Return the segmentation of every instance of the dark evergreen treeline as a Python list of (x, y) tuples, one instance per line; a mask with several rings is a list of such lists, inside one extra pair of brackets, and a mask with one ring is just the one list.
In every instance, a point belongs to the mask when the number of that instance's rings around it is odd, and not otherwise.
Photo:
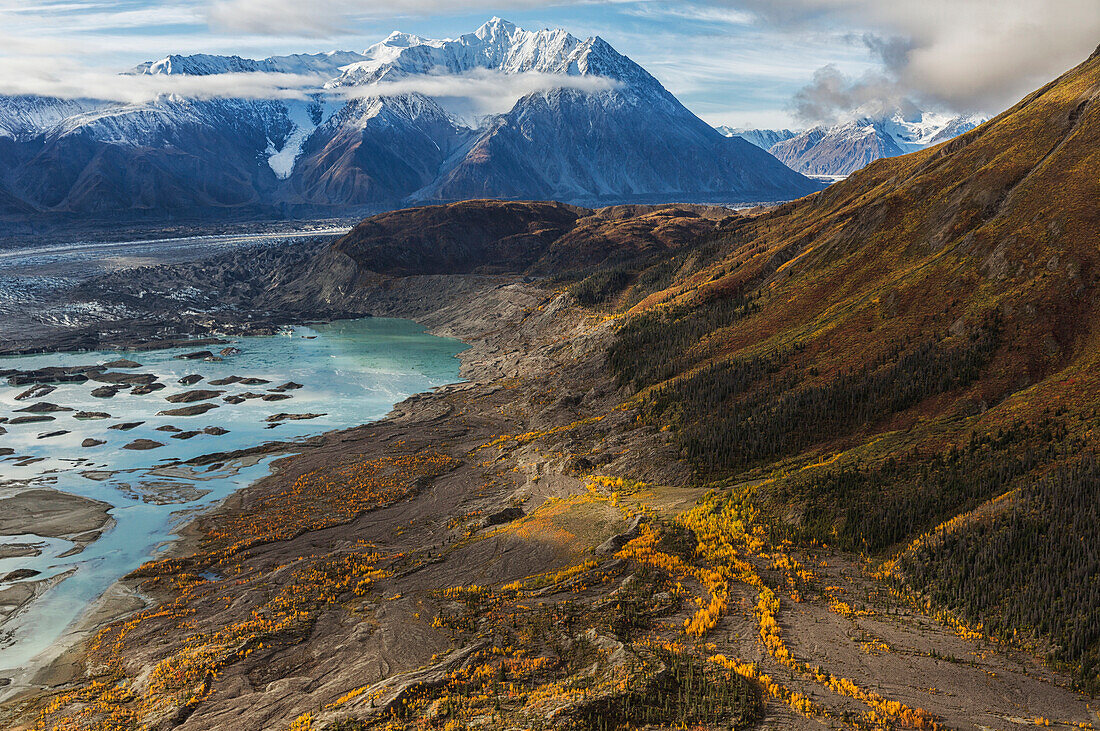
[(1079, 686), (1092, 693), (1100, 691), (1100, 464), (1094, 454), (1022, 486), (1012, 509), (933, 539), (903, 557), (900, 566), (913, 585), (941, 605), (951, 607), (997, 636), (1012, 637), (1015, 632), (1031, 633), (1053, 643), (1052, 658), (1076, 666)]
[(802, 534), (822, 541), (833, 542), (846, 549), (874, 553), (902, 543), (1011, 489), (1016, 481), (1043, 466), (1049, 465), (1075, 449), (1076, 443), (1068, 444), (1065, 426), (1048, 418), (1036, 425), (1016, 424), (991, 434), (974, 434), (965, 446), (955, 446), (934, 455), (914, 450), (871, 466), (856, 464), (810, 471), (787, 481), (778, 502), (806, 504), (801, 527)]
[(632, 384), (636, 389), (662, 382), (676, 375), (687, 365), (683, 354), (706, 336), (743, 318), (757, 309), (754, 300), (738, 293), (714, 298), (704, 303), (640, 315), (629, 320), (620, 330), (609, 352), (610, 365), (616, 373), (621, 385)]
[(685, 268), (693, 271), (716, 259), (723, 248), (723, 242), (709, 239), (695, 245), (687, 246), (673, 254), (645, 255), (636, 258), (612, 259), (597, 266), (566, 272), (548, 280), (549, 284), (569, 284), (569, 290), (580, 304), (589, 307), (597, 307), (611, 303), (625, 294), (621, 301), (615, 303), (617, 310), (625, 311), (651, 294), (663, 290), (672, 285), (678, 273), (682, 273)]
[(625, 289), (635, 277), (635, 273), (624, 263), (611, 268), (597, 271), (571, 286), (569, 290), (581, 305), (590, 307), (602, 304), (609, 301)]
[[(706, 477), (723, 477), (760, 461), (771, 460), (794, 454), (818, 442), (849, 434), (915, 405), (929, 397), (972, 384), (995, 350), (997, 341), (995, 328), (986, 328), (959, 345), (927, 342), (891, 362), (841, 374), (823, 385), (800, 387), (794, 374), (775, 374), (782, 356), (773, 355), (722, 364), (668, 385), (654, 400), (660, 416), (674, 415), (678, 421), (683, 454)], [(632, 349), (639, 346), (657, 348), (664, 333), (675, 343), (680, 333), (667, 326), (659, 331), (643, 330), (647, 338), (631, 337)], [(660, 377), (676, 368), (674, 359), (661, 370), (642, 369), (640, 378)], [(743, 397), (739, 396), (766, 375), (769, 379)], [(613, 349), (612, 362), (623, 376), (623, 371)], [(691, 328), (684, 328), (683, 337), (693, 337)]]
[(688, 653), (662, 649), (657, 651), (657, 659), (665, 666), (653, 679), (625, 692), (588, 703), (575, 713), (571, 727), (588, 731), (613, 731), (651, 726), (673, 728), (704, 727), (721, 727), (733, 730), (753, 727), (762, 709), (760, 693), (752, 683), (731, 670), (703, 663)]

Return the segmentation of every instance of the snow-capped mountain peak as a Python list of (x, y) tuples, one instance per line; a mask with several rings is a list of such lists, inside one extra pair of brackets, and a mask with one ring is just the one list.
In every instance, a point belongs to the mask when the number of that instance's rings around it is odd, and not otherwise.
[(342, 67), (363, 61), (365, 55), (348, 51), (331, 51), (325, 53), (276, 56), (258, 60), (243, 58), (239, 56), (224, 56), (205, 54), (181, 55), (170, 55), (160, 60), (143, 62), (126, 73), (133, 75), (179, 75), (204, 76), (228, 73), (273, 73), (323, 75), (337, 75)]
[[(812, 192), (818, 186), (751, 145), (725, 139), (687, 109), (650, 74), (598, 36), (582, 40), (561, 29), (526, 30), (498, 17), (470, 33), (445, 41), (396, 32), (359, 53), (343, 51), (249, 59), (238, 56), (172, 55), (131, 68), (129, 76), (200, 77), (245, 73), (308, 75), (302, 83), (276, 87), (276, 98), (207, 96), (204, 89), (240, 90), (236, 79), (143, 79), (141, 85), (168, 91), (134, 103), (64, 103), (54, 100), (0, 98), (0, 134), (21, 147), (7, 158), (19, 167), (0, 177), (0, 201), (14, 200), (23, 211), (223, 209), (278, 210), (293, 214), (346, 207), (391, 207), (416, 202), (491, 197), (619, 202), (657, 199), (743, 201), (783, 200)], [(283, 80), (258, 80), (251, 88), (264, 89)]]
[(497, 16), (495, 16), (478, 28), (472, 35), (482, 40), (488, 40), (499, 37), (504, 36), (509, 38), (518, 32), (523, 32), (513, 23)]
[(720, 126), (716, 129), (726, 137), (740, 137), (762, 149), (768, 150), (776, 143), (793, 137), (796, 133), (788, 129), (775, 130), (751, 128), (735, 128), (728, 126)]
[(819, 125), (799, 133), (783, 130), (769, 130), (718, 128), (726, 136), (739, 136), (767, 150), (790, 167), (805, 174), (832, 177), (843, 177), (882, 157), (891, 157), (924, 149), (966, 132), (984, 122), (987, 118), (976, 115), (956, 115), (924, 111), (906, 113), (898, 110), (889, 114), (864, 116), (831, 126)]

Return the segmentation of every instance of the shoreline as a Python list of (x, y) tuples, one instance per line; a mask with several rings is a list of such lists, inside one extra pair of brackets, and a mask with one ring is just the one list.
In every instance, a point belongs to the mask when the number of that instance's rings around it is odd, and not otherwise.
[[(475, 325), (472, 330), (463, 322), (478, 319), (467, 314), (464, 302), (450, 302), (421, 315), (402, 314), (386, 315), (410, 320), (425, 328), (425, 334), (457, 340), (469, 346), (455, 356), (459, 361), (459, 380), (411, 395), (393, 405), (387, 414), (376, 420), (307, 437), (299, 442), (269, 442), (245, 449), (201, 455), (183, 463), (198, 467), (229, 460), (272, 457), (269, 472), (188, 518), (171, 532), (176, 536), (165, 549), (149, 557), (156, 560), (184, 557), (195, 552), (203, 536), (203, 524), (215, 521), (243, 505), (251, 495), (279, 483), (289, 465), (315, 451), (354, 437), (363, 430), (397, 425), (397, 420), (415, 418), (420, 410), (429, 410), (433, 401), (454, 389), (473, 388), (486, 384), (495, 375), (491, 359), (480, 353), (476, 346), (484, 340), (489, 331)], [(124, 576), (113, 583), (89, 608), (91, 615), (70, 626), (45, 650), (37, 656), (24, 675), (25, 683), (17, 684), (15, 677), (8, 686), (0, 687), (0, 704), (17, 702), (78, 680), (77, 659), (84, 657), (87, 642), (103, 629), (127, 617), (157, 605), (161, 599), (139, 590), (142, 579)], [(544, 299), (549, 292), (537, 286), (512, 282), (509, 286), (523, 288), (524, 295)], [(493, 286), (464, 293), (471, 302), (502, 287)], [(141, 607), (119, 600), (119, 596), (141, 600)]]
[[(633, 530), (619, 508), (649, 504), (660, 520), (671, 520), (699, 500), (701, 491), (689, 485), (671, 446), (659, 433), (637, 425), (632, 412), (615, 408), (620, 399), (602, 361), (592, 356), (604, 348), (615, 323), (569, 306), (569, 298), (551, 290), (517, 284), (490, 288), (414, 317), (419, 325), (473, 345), (459, 355), (464, 381), (408, 397), (377, 421), (320, 435), (304, 451), (275, 457), (268, 473), (182, 525), (163, 558), (181, 558), (115, 584), (82, 639), (41, 677), (58, 683), (44, 693), (23, 695), (22, 716), (9, 700), (10, 720), (19, 721), (38, 700), (86, 686), (81, 654), (95, 630), (141, 610), (134, 597), (165, 608), (180, 599), (193, 603), (197, 628), (212, 630), (248, 619), (251, 603), (293, 584), (295, 566), (350, 554), (363, 545), (387, 555), (387, 576), (350, 612), (320, 613), (306, 634), (266, 639), (254, 658), (234, 660), (187, 724), (188, 728), (281, 728), (306, 713), (322, 724), (355, 714), (370, 720), (380, 711), (369, 697), (437, 668), (440, 657), (463, 657), (470, 646), (429, 624), (432, 617), (449, 616), (439, 588), (458, 586), (511, 586), (513, 582), (558, 575), (572, 565), (591, 572), (582, 586), (569, 581), (533, 592), (538, 597), (564, 594), (570, 601), (604, 602), (629, 581), (623, 559), (596, 552), (609, 541), (616, 545)], [(872, 672), (863, 653), (828, 655), (831, 668), (865, 687), (876, 687), (875, 678), (904, 672), (911, 683), (891, 689), (891, 695), (949, 720), (958, 715), (951, 698), (992, 701), (984, 683), (1037, 700), (1047, 716), (1077, 718), (1087, 711), (1083, 698), (1059, 686), (1063, 676), (1028, 657), (1002, 654), (984, 643), (960, 637), (923, 614), (902, 610), (895, 616), (877, 613), (867, 619), (888, 645), (909, 648), (914, 625), (921, 628), (917, 651), (875, 655)], [(243, 569), (232, 582), (216, 575), (199, 584), (212, 600), (197, 599), (174, 580), (204, 569), (218, 553), (195, 552), (217, 526), (278, 517), (263, 506), (306, 475), (342, 475), (347, 465), (372, 464), (389, 454), (421, 454), (436, 449), (460, 464), (423, 487), (349, 518), (246, 547), (225, 565)], [(819, 597), (786, 606), (792, 644), (801, 654), (819, 640), (831, 649), (849, 622)], [(749, 602), (744, 610), (730, 608), (729, 630), (716, 637), (720, 653), (754, 659), (769, 676), (786, 683), (800, 682), (766, 654), (756, 657), (756, 621)], [(133, 626), (124, 659), (128, 678), (165, 658), (155, 639), (178, 625), (154, 611)], [(819, 555), (823, 580), (861, 597), (872, 585), (851, 557), (826, 551)], [(639, 494), (616, 497), (592, 491), (592, 475), (626, 475), (638, 480)], [(782, 729), (804, 728), (804, 717), (771, 705), (768, 717)], [(929, 647), (953, 656), (981, 658), (972, 664), (944, 664), (921, 650)], [(336, 711), (339, 699), (361, 686), (369, 690)], [(750, 556), (758, 571), (768, 572), (769, 558)], [(934, 679), (944, 696), (919, 694)], [(672, 615), (670, 627), (682, 627), (683, 612)], [(568, 542), (551, 537), (569, 530)]]
[[(187, 555), (197, 549), (201, 534), (200, 524), (240, 505), (248, 492), (271, 480), (277, 480), (283, 464), (354, 431), (384, 422), (400, 412), (402, 404), (466, 382), (462, 370), (467, 366), (461, 357), (471, 349), (467, 347), (454, 356), (459, 362), (458, 380), (415, 393), (390, 406), (388, 411), (377, 419), (291, 440), (268, 441), (241, 449), (207, 453), (158, 468), (199, 467), (222, 463), (234, 473), (270, 459), (269, 471), (208, 506), (191, 511), (170, 532), (173, 537), (154, 546), (146, 560), (160, 560)], [(16, 702), (77, 680), (80, 676), (74, 664), (85, 655), (86, 643), (105, 627), (158, 604), (158, 599), (139, 590), (140, 580), (129, 579), (127, 574), (114, 581), (84, 609), (79, 618), (67, 625), (60, 635), (0, 686), (0, 704)], [(152, 344), (147, 350), (162, 350), (177, 347), (226, 343), (220, 337), (199, 337), (185, 340), (171, 339)], [(105, 513), (105, 520), (94, 531), (98, 534), (94, 540), (77, 544), (81, 552), (116, 526), (115, 520)], [(93, 501), (52, 486), (43, 488), (66, 498), (88, 502)], [(32, 609), (35, 597), (12, 613), (9, 620)], [(329, 320), (311, 319), (312, 324), (333, 322), (343, 319), (361, 319), (360, 314)], [(424, 334), (456, 340), (468, 345), (467, 341), (436, 333), (426, 327)], [(301, 323), (289, 319), (275, 328), (295, 327)], [(58, 351), (41, 349), (28, 354), (51, 354)], [(118, 350), (132, 350), (121, 341)]]

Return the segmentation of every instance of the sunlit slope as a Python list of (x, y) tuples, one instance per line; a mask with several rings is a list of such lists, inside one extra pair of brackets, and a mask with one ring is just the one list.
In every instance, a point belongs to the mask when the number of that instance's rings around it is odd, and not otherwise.
[[(977, 130), (939, 147), (909, 156), (881, 161), (821, 194), (786, 205), (774, 213), (731, 225), (724, 239), (731, 252), (657, 297), (665, 301), (702, 302), (718, 293), (760, 291), (766, 303), (754, 316), (702, 340), (707, 352), (726, 354), (792, 340), (814, 345), (812, 356), (818, 367), (844, 368), (891, 347), (892, 339), (944, 335), (944, 328), (973, 329), (1000, 311), (1006, 331), (1005, 344), (1026, 362), (1026, 374), (1036, 379), (1080, 355), (1093, 308), (1092, 293), (1100, 218), (1097, 202), (1100, 189), (1100, 108), (1094, 102), (1100, 83), (1100, 57), (1095, 57)], [(1043, 348), (1024, 350), (1038, 341)]]
[[(1026, 635), (1092, 679), (1100, 632), (1096, 499), (1100, 473), (1088, 463), (1098, 419), (1097, 264), (1100, 251), (1100, 52), (996, 118), (949, 143), (907, 156), (882, 160), (818, 195), (723, 224), (716, 238), (663, 266), (639, 272), (608, 303), (629, 311), (610, 357), (622, 383), (635, 388), (649, 421), (675, 430), (683, 455), (703, 482), (723, 481), (771, 514), (777, 530), (879, 555), (891, 555), (939, 524), (976, 510), (915, 545), (900, 563), (915, 587), (1001, 634)], [(968, 576), (983, 569), (973, 543), (943, 538), (979, 524), (1001, 536), (1003, 572), (982, 586), (982, 600), (973, 602)], [(1071, 535), (1078, 549), (1055, 560), (1046, 536)], [(1005, 536), (996, 531), (1034, 517), (1039, 527)]]

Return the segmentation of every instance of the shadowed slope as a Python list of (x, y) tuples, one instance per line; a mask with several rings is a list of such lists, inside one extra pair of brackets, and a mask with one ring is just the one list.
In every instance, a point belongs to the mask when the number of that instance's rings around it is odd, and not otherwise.
[(353, 259), (358, 269), (391, 276), (454, 274), (554, 273), (600, 263), (611, 258), (627, 258), (674, 249), (714, 230), (714, 223), (688, 207), (619, 206), (595, 211), (559, 203), (471, 201), (447, 205), (407, 209), (368, 218), (334, 246), (334, 251)]

